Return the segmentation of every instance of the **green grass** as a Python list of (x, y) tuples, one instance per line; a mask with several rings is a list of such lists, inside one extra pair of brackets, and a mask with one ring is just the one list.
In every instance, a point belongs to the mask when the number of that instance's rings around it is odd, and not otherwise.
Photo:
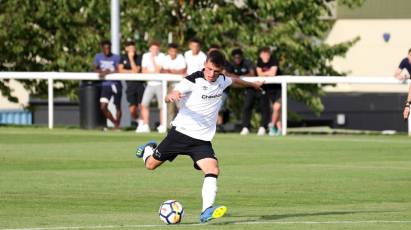
[(204, 225), (197, 226), (201, 204), (202, 174), (192, 168), (191, 158), (179, 157), (172, 163), (166, 163), (156, 171), (145, 170), (141, 160), (134, 157), (135, 146), (152, 139), (159, 141), (164, 137), (158, 134), (138, 135), (131, 132), (105, 132), (57, 129), (52, 131), (42, 128), (15, 128), (1, 127), (0, 132), (0, 229), (15, 228), (80, 227), (101, 226), (113, 229), (158, 228), (162, 226), (157, 214), (159, 204), (166, 199), (177, 199), (184, 205), (186, 214), (181, 225), (174, 227), (180, 229), (373, 229), (411, 229), (411, 139), (405, 136), (311, 136), (259, 137), (252, 135), (245, 137), (233, 134), (216, 136), (213, 145), (220, 161), (221, 171), (217, 203), (227, 205), (229, 209), (227, 216)]

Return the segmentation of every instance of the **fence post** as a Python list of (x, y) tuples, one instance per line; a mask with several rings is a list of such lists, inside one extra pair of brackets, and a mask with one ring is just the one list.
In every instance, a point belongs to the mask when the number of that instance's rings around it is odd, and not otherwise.
[(162, 103), (162, 111), (161, 118), (162, 124), (166, 127), (168, 126), (167, 121), (167, 102), (166, 104), (165, 100), (167, 93), (167, 85), (168, 81), (166, 80), (162, 80), (162, 89), (163, 99), (161, 103)]
[(53, 82), (53, 78), (52, 77), (48, 77), (48, 127), (49, 129), (53, 129), (54, 123), (54, 105), (53, 100), (54, 102)]
[(282, 131), (282, 135), (285, 136), (287, 135), (287, 81), (286, 83), (285, 81), (281, 83), (282, 92), (281, 93), (281, 111)]

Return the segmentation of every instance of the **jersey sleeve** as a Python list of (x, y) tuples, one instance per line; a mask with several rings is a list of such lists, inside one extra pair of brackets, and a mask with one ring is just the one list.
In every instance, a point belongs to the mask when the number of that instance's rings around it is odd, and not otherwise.
[(232, 79), (230, 77), (224, 76), (223, 87), (224, 89), (228, 87), (232, 84)]
[(178, 83), (175, 87), (174, 90), (178, 91), (183, 94), (188, 93), (192, 91), (194, 86), (194, 83), (186, 79), (184, 79)]

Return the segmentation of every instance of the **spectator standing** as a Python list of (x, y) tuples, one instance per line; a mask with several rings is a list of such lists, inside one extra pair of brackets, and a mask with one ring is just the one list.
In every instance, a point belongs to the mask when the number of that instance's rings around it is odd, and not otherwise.
[[(408, 56), (401, 61), (399, 67), (396, 69), (395, 74), (394, 74), (397, 79), (402, 80), (410, 79), (411, 67), (411, 49), (409, 49), (408, 52)], [(409, 118), (410, 111), (411, 97), (411, 84), (409, 88), (407, 100), (404, 106), (403, 115), (404, 120), (410, 119)]]
[[(272, 107), (272, 111), (271, 122), (269, 125), (269, 135), (273, 136), (276, 135), (281, 135), (282, 124), (281, 123), (281, 84), (269, 84), (262, 87), (266, 92), (267, 96), (270, 101)], [(259, 57), (257, 63), (257, 75), (264, 77), (277, 76), (280, 72), (277, 59), (271, 54), (270, 48), (265, 47), (260, 50)], [(265, 134), (265, 129), (264, 131), (261, 126), (258, 134), (262, 135)]]
[[(261, 131), (261, 128), (266, 126), (269, 118), (269, 104), (268, 97), (262, 92), (255, 90), (251, 88), (246, 88), (243, 109), (243, 113), (242, 124), (243, 128), (240, 134), (243, 135), (248, 135), (250, 132), (251, 124), (251, 120), (253, 108), (259, 98), (259, 104), (261, 116), (260, 126), (259, 130), (260, 134), (266, 130)], [(234, 49), (231, 54), (232, 60), (230, 67), (230, 72), (237, 76), (256, 76), (255, 67), (252, 62), (244, 57), (244, 52), (240, 49)]]
[[(131, 122), (133, 127), (137, 127), (138, 124), (143, 124), (142, 120), (139, 119), (139, 115), (141, 110), (141, 103), (145, 87), (144, 82), (140, 81), (126, 81), (127, 85), (126, 93), (127, 97), (127, 101), (129, 102), (129, 110), (132, 121)], [(125, 46), (125, 54), (121, 56), (120, 63), (118, 68), (120, 73), (141, 73), (141, 68), (142, 56), (137, 54), (135, 44), (133, 41), (128, 41)]]
[(178, 74), (185, 75), (187, 70), (186, 63), (184, 57), (179, 52), (179, 47), (176, 43), (172, 43), (168, 45), (168, 53), (164, 60), (161, 72), (163, 73)]
[(408, 56), (401, 61), (399, 66), (396, 70), (394, 74), (395, 77), (400, 80), (410, 79), (411, 69), (411, 49), (409, 49), (408, 54)]
[[(113, 123), (115, 128), (118, 129), (120, 126), (121, 112), (121, 106), (122, 88), (121, 81), (103, 80), (101, 84), (102, 88), (100, 98), (100, 108), (104, 116)], [(93, 63), (94, 70), (98, 73), (101, 78), (104, 78), (108, 74), (117, 72), (118, 65), (120, 61), (120, 56), (116, 55), (111, 52), (111, 42), (107, 40), (101, 41), (101, 46), (102, 52), (95, 55)], [(113, 102), (116, 108), (116, 116), (114, 117), (112, 113), (109, 111), (108, 107), (109, 101), (113, 97)]]
[[(166, 127), (163, 123), (165, 122), (161, 116), (163, 96), (162, 89), (162, 85), (161, 81), (148, 81), (143, 96), (141, 106), (141, 115), (143, 122), (143, 124), (137, 128), (136, 132), (141, 133), (150, 132), (149, 121), (149, 114), (150, 116), (149, 107), (150, 103), (153, 97), (156, 97), (159, 110), (160, 108), (160, 126), (157, 127), (158, 132), (162, 133), (166, 133)], [(160, 43), (156, 42), (151, 42), (149, 46), (149, 52), (145, 53), (142, 58), (142, 73), (160, 73), (164, 62), (165, 55), (160, 52)]]
[[(164, 61), (162, 71), (163, 73), (178, 74), (183, 75), (185, 76), (187, 68), (186, 67), (186, 63), (184, 58), (182, 54), (179, 53), (179, 47), (178, 45), (174, 43), (170, 43), (168, 46), (168, 53)], [(167, 107), (168, 111), (168, 118), (170, 118), (170, 122), (175, 116), (177, 111), (177, 107), (178, 103), (174, 103), (176, 104), (172, 104)], [(173, 89), (175, 87), (176, 83), (173, 83), (169, 84), (170, 89)]]
[(184, 56), (187, 66), (187, 75), (189, 75), (195, 72), (200, 71), (204, 68), (204, 66), (207, 56), (201, 50), (201, 41), (195, 38), (192, 38), (189, 42), (189, 50), (185, 52)]

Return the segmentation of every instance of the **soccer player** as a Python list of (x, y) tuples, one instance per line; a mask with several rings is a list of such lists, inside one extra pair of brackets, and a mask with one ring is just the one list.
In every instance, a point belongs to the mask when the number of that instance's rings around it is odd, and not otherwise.
[(217, 180), (219, 173), (218, 162), (213, 149), (211, 142), (216, 130), (216, 124), (218, 111), (220, 107), (222, 93), (225, 88), (231, 85), (242, 87), (252, 87), (261, 91), (261, 82), (252, 83), (244, 81), (240, 79), (227, 77), (222, 74), (225, 62), (225, 59), (222, 53), (218, 51), (214, 51), (209, 53), (203, 70), (195, 72), (183, 79), (165, 99), (167, 103), (181, 101), (181, 107), (178, 114), (172, 123), (173, 127), (164, 140), (158, 145), (154, 142), (150, 142), (137, 148), (137, 157), (143, 158), (145, 167), (150, 170), (154, 170), (167, 160), (172, 161), (179, 155), (189, 155), (192, 159), (194, 163), (194, 168), (201, 170), (204, 174), (204, 180), (202, 190), (203, 206), (199, 221), (203, 223), (223, 216), (227, 210), (227, 206), (214, 205), (217, 189)]

